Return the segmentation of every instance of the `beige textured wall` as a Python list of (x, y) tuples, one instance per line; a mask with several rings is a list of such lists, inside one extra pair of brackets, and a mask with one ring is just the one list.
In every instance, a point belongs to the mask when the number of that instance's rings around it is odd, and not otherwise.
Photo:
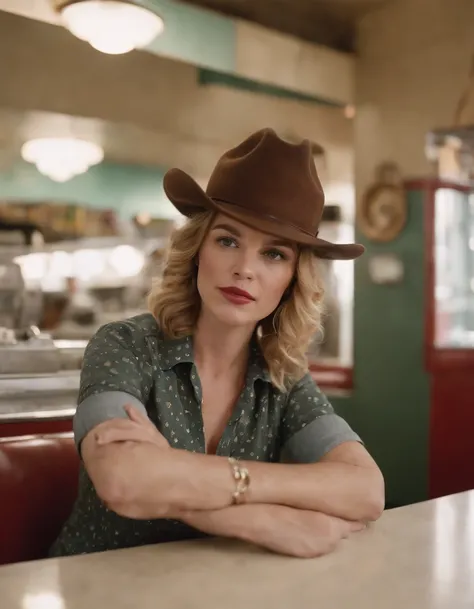
[[(366, 17), (359, 25), (359, 60), (357, 68), (356, 91), (358, 110), (355, 123), (357, 191), (359, 195), (371, 179), (375, 165), (384, 160), (397, 161), (406, 177), (427, 175), (430, 169), (424, 154), (425, 135), (431, 128), (452, 126), (457, 102), (466, 84), (471, 58), (474, 52), (474, 0), (398, 0)], [(462, 117), (465, 124), (474, 124), (474, 103)]]
[(314, 95), (343, 104), (354, 103), (355, 66), (356, 60), (354, 55), (335, 51), (326, 47), (309, 43), (291, 36), (287, 36), (275, 31), (263, 28), (256, 24), (237, 20), (236, 53), (236, 73), (241, 76), (293, 90)]

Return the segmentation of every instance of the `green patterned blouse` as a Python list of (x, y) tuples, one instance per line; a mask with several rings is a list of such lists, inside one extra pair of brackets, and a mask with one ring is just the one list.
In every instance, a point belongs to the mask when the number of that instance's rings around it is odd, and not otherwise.
[[(201, 409), (202, 389), (193, 357), (192, 336), (171, 340), (162, 335), (152, 314), (143, 314), (124, 321), (110, 323), (102, 327), (90, 341), (85, 351), (74, 428), (75, 441), (78, 449), (81, 441), (94, 426), (108, 419), (126, 416), (122, 405), (130, 402), (145, 413), (174, 448), (204, 453), (205, 447)], [(344, 420), (336, 414), (325, 396), (307, 373), (287, 394), (280, 391), (271, 384), (263, 356), (257, 344), (252, 344), (244, 387), (217, 448), (217, 455), (270, 462), (316, 462), (326, 453), (344, 441), (361, 441)], [(181, 522), (165, 519), (143, 521), (124, 518), (105, 507), (97, 495), (82, 462), (79, 477), (79, 494), (71, 514), (51, 550), (52, 556), (86, 553), (196, 537), (199, 533)]]

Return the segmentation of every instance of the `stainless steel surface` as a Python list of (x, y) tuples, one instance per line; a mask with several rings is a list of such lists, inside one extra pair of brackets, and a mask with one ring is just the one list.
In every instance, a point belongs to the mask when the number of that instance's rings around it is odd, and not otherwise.
[(26, 340), (19, 339), (14, 344), (4, 345), (0, 344), (0, 385), (5, 375), (27, 376), (33, 378), (38, 375), (55, 374), (64, 371), (77, 371), (81, 368), (84, 351), (88, 341), (84, 339), (78, 340), (54, 340), (48, 336), (39, 334), (31, 336)]
[(61, 366), (60, 353), (51, 340), (40, 341), (35, 340), (31, 341), (20, 341), (14, 345), (0, 346), (0, 375), (15, 374), (40, 374), (44, 373), (55, 374), (61, 370)]
[(25, 285), (20, 266), (11, 260), (11, 258), (4, 256), (0, 253), (0, 327), (4, 327), (12, 329), (17, 327), (23, 307), (24, 296), (25, 292)]
[(69, 372), (62, 372), (55, 375), (13, 375), (0, 377), (0, 422), (9, 422), (50, 418), (67, 418), (73, 415), (75, 411), (79, 386), (80, 372), (77, 370)]
[(70, 393), (78, 390), (79, 386), (79, 379), (80, 375), (79, 371), (74, 371), (53, 375), (6, 375), (0, 378), (0, 400), (14, 397), (20, 395), (24, 396), (43, 395), (50, 395), (60, 393)]
[[(55, 421), (71, 419), (73, 418), (76, 410), (76, 408), (71, 408), (58, 406), (57, 410), (53, 408), (47, 409), (39, 409), (32, 411), (21, 412), (1, 413), (0, 411), (0, 425), (4, 424), (45, 421), (46, 420), (51, 421)], [(0, 439), (1, 437), (1, 427), (0, 429)]]
[(54, 344), (58, 351), (61, 364), (61, 371), (74, 371), (76, 372), (80, 370), (82, 363), (83, 356), (86, 345), (87, 347), (88, 340), (54, 340)]
[(245, 544), (223, 539), (213, 539), (165, 544), (58, 559), (53, 559), (0, 567), (1, 609), (70, 609), (84, 607), (95, 609), (155, 609), (159, 606), (177, 609), (254, 609), (368, 609), (473, 609), (474, 602), (474, 491), (386, 512), (376, 524), (344, 541), (334, 553), (313, 560), (297, 559), (274, 555)]

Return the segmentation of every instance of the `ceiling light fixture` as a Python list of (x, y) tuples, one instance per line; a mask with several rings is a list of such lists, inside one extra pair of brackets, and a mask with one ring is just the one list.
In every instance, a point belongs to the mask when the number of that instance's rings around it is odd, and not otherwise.
[(25, 161), (35, 164), (39, 172), (58, 182), (65, 182), (73, 177), (86, 172), (91, 166), (99, 163), (103, 160), (104, 154), (103, 149), (95, 143), (79, 139), (69, 138), (40, 138), (27, 141), (22, 147), (21, 154)]
[(134, 3), (129, 0), (55, 0), (56, 10), (60, 13), (65, 27), (76, 37), (89, 43), (93, 48), (107, 54), (121, 54), (129, 52), (136, 48), (142, 48), (146, 46), (164, 30), (164, 21), (158, 14)]

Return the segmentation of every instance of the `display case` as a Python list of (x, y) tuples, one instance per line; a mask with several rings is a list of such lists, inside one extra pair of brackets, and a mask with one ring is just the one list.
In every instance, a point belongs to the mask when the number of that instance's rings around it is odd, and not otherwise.
[(426, 216), (427, 224), (427, 299), (426, 334), (427, 364), (429, 369), (450, 366), (474, 365), (474, 187), (463, 185), (438, 182), (432, 184), (428, 191)]
[(453, 183), (436, 180), (428, 180), (418, 186), (423, 195), (425, 226), (425, 356), (425, 369), (429, 379), (430, 402), (429, 457), (429, 493), (432, 498), (465, 491), (474, 488), (474, 471), (465, 465), (474, 459), (474, 448), (472, 442), (472, 429), (474, 424), (474, 185), (467, 183)]

